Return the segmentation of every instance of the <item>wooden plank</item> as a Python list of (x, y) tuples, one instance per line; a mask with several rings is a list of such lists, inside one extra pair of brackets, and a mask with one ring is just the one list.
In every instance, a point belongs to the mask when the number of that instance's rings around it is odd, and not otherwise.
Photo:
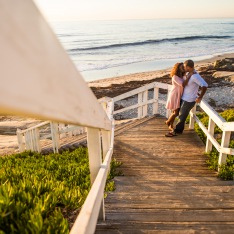
[(0, 52), (1, 66), (0, 75), (1, 79), (0, 94), (0, 113), (4, 114), (25, 115), (43, 119), (92, 127), (105, 129), (107, 130), (111, 129), (111, 123), (100, 104), (82, 77), (55, 35), (35, 5), (33, 1), (29, 0), (9, 0), (7, 1), (0, 1), (0, 32)]

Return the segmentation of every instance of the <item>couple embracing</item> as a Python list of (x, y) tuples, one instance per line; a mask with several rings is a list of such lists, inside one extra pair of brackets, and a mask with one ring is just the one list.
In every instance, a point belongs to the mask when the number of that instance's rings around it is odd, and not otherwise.
[[(167, 101), (166, 108), (172, 111), (172, 113), (166, 122), (165, 122), (168, 126), (170, 131), (164, 136), (169, 137), (173, 137), (183, 133), (185, 122), (188, 116), (190, 111), (195, 105), (195, 103), (200, 103), (207, 89), (208, 85), (202, 77), (195, 71), (194, 64), (193, 60), (188, 60), (183, 63), (179, 63), (175, 64), (173, 68), (171, 73), (172, 83), (172, 89), (170, 93)], [(179, 119), (175, 127), (173, 127), (173, 124), (177, 115)], [(198, 92), (200, 87), (201, 90), (200, 93)]]

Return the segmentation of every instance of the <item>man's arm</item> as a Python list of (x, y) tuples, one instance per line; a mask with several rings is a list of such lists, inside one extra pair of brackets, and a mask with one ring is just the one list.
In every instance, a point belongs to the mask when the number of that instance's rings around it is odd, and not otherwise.
[(198, 84), (201, 88), (201, 92), (199, 96), (196, 100), (196, 103), (200, 103), (203, 97), (207, 90), (208, 85), (202, 77), (198, 74), (197, 74), (194, 80), (194, 82)]
[(203, 97), (207, 90), (207, 87), (203, 86), (202, 88), (201, 86), (201, 92), (198, 98), (196, 99), (196, 103), (200, 103)]

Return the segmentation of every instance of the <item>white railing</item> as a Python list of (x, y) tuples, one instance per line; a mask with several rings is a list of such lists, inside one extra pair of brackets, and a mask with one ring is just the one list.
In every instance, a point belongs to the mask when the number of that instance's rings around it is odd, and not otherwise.
[(26, 150), (29, 150), (37, 152), (41, 152), (42, 148), (42, 141), (45, 140), (51, 139), (52, 145), (52, 146), (54, 153), (58, 153), (58, 149), (60, 148), (60, 139), (64, 138), (68, 136), (72, 137), (73, 136), (81, 135), (86, 132), (86, 128), (82, 126), (78, 126), (67, 124), (67, 125), (59, 123), (47, 121), (46, 121), (39, 124), (29, 128), (25, 129), (26, 130), (17, 129), (17, 137), (19, 149), (19, 152), (22, 152)]
[[(70, 232), (72, 234), (85, 234), (94, 233), (95, 231), (98, 218), (104, 220), (105, 220), (104, 198), (103, 196), (112, 156), (114, 143), (114, 122), (113, 115), (114, 103), (112, 99), (108, 98), (103, 103), (103, 107), (107, 109), (107, 113), (112, 122), (112, 128), (111, 132), (106, 131), (104, 130), (100, 132), (95, 129), (88, 128), (88, 135), (87, 140), (89, 152), (90, 161), (90, 169), (95, 172), (95, 176), (91, 174), (91, 180), (92, 186), (90, 191), (74, 224)], [(100, 138), (102, 142), (103, 162), (102, 161), (101, 149)]]
[[(82, 134), (86, 131), (84, 127), (80, 126), (69, 125), (65, 128), (64, 124), (53, 122), (47, 121), (24, 130), (17, 129), (17, 136), (18, 140), (19, 150), (21, 152), (25, 150), (30, 150), (34, 151), (41, 152), (42, 148), (41, 144), (41, 140), (50, 139), (52, 140), (52, 146), (55, 153), (59, 151), (60, 145), (60, 139), (67, 136), (65, 133), (69, 133), (69, 135), (78, 135)], [(152, 113), (153, 115), (158, 113), (158, 105), (161, 104), (165, 105), (167, 101), (163, 100), (159, 100), (159, 89), (163, 89), (169, 92), (172, 86), (167, 84), (157, 82), (153, 82), (142, 87), (138, 88), (126, 93), (120, 95), (113, 98), (113, 104), (124, 99), (137, 95), (138, 97), (138, 103), (115, 111), (113, 113), (114, 115), (129, 111), (133, 109), (138, 109), (138, 118), (142, 118), (148, 115), (148, 105), (151, 104), (153, 105), (153, 109)], [(105, 110), (111, 107), (107, 106), (112, 102), (112, 98), (105, 97), (98, 100), (103, 106)], [(153, 95), (150, 95), (154, 98), (148, 100), (148, 94), (149, 90), (153, 90)], [(49, 133), (42, 135), (43, 130), (46, 126)], [(171, 113), (165, 109), (166, 113), (166, 117)]]
[[(118, 110), (114, 111), (114, 114), (118, 114), (124, 112), (134, 109), (138, 109), (138, 118), (142, 118), (146, 116), (147, 116), (148, 105), (151, 104), (153, 105), (153, 109), (152, 114), (158, 114), (159, 107), (159, 103), (160, 104), (166, 105), (166, 100), (159, 100), (159, 89), (162, 89), (167, 90), (167, 94), (170, 91), (172, 86), (168, 84), (156, 82), (153, 82), (142, 87), (138, 88), (126, 93), (120, 95), (113, 98), (114, 102), (115, 103), (121, 100), (137, 95), (138, 99), (138, 100), (137, 104), (131, 105), (127, 107), (122, 108)], [(152, 99), (148, 99), (148, 94), (149, 90), (153, 90), (153, 97)], [(170, 114), (169, 110), (164, 109), (166, 110), (166, 117)]]
[[(205, 101), (203, 99), (199, 105), (201, 108), (209, 117), (208, 130), (196, 115), (196, 106), (191, 110), (190, 115), (190, 121), (189, 126), (192, 130), (194, 127), (194, 122), (196, 122), (205, 134), (207, 138), (206, 145), (206, 150), (205, 150), (208, 154), (212, 149), (212, 145), (216, 148), (219, 153), (219, 157), (218, 164), (220, 165), (227, 162), (226, 161), (227, 155), (234, 155), (234, 149), (229, 147), (231, 134), (234, 130), (234, 122), (226, 122), (209, 104)], [(223, 131), (222, 136), (221, 145), (218, 143), (214, 136), (214, 132), (215, 126), (216, 125)]]

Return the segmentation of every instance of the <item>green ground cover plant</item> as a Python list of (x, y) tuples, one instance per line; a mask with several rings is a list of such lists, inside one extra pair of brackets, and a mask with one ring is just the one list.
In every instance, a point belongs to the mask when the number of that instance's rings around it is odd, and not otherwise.
[[(4, 157), (0, 157), (0, 181), (1, 185), (0, 190), (0, 233), (22, 233), (69, 233), (69, 223), (67, 215), (70, 212), (76, 211), (78, 212), (85, 200), (91, 187), (90, 182), (90, 175), (88, 159), (88, 149), (83, 147), (77, 149), (72, 152), (64, 152), (61, 154), (56, 154), (44, 155), (32, 152), (26, 152)], [(116, 168), (122, 164), (113, 159), (105, 190), (106, 192), (115, 190), (113, 178), (120, 174)]]

